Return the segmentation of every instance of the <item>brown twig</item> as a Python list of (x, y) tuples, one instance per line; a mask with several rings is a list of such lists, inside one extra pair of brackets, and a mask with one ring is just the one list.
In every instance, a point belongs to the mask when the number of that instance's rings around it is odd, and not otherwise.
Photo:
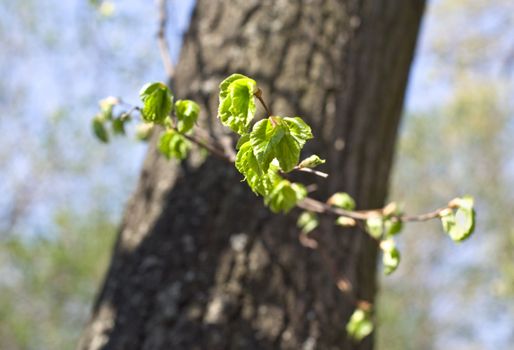
[(174, 127), (172, 127), (172, 129), (178, 132), (187, 139), (193, 143), (205, 149), (210, 152), (217, 157), (222, 160), (232, 163), (236, 162), (234, 158), (228, 155), (222, 150), (219, 149), (212, 144), (207, 141), (208, 142), (206, 142), (202, 140), (193, 135), (189, 135), (185, 133), (181, 133)]
[[(383, 214), (383, 208), (371, 210), (355, 211), (344, 210), (344, 209), (333, 207), (320, 201), (307, 197), (296, 205), (300, 208), (318, 213), (325, 213), (352, 218), (356, 220), (366, 220), (373, 217), (382, 216)], [(403, 222), (421, 222), (426, 221), (440, 217), (441, 213), (446, 210), (448, 210), (448, 207), (443, 207), (430, 212), (417, 215), (391, 215), (391, 218)]]
[[(271, 117), (272, 115), (271, 109), (269, 108), (262, 97), (262, 92), (260, 89), (256, 89), (258, 90), (254, 93), (254, 95), (259, 101), (265, 110), (268, 117)], [(273, 119), (271, 119), (271, 122), (274, 123)]]
[(167, 0), (157, 0), (157, 5), (159, 16), (158, 28), (157, 35), (157, 40), (160, 54), (163, 64), (168, 80), (168, 85), (171, 85), (172, 80), (174, 76), (174, 65), (170, 54), (170, 50), (168, 42), (166, 36), (166, 30), (168, 18), (167, 13)]
[(329, 175), (326, 173), (309, 168), (296, 166), (294, 169), (295, 170), (304, 172), (311, 173), (315, 175), (323, 178), (327, 178)]
[[(368, 210), (352, 211), (334, 207), (326, 203), (317, 200), (310, 197), (306, 197), (296, 205), (300, 208), (321, 214), (331, 214), (337, 216), (342, 216), (361, 221), (364, 221), (370, 218), (384, 215), (384, 208)], [(194, 129), (202, 134), (201, 138), (194, 135), (181, 134), (193, 143), (205, 149), (210, 152), (218, 158), (229, 163), (235, 163), (235, 156), (227, 153), (215, 144), (214, 140), (208, 136), (210, 134), (199, 128)], [(443, 212), (450, 208), (447, 206), (426, 213), (415, 215), (389, 215), (393, 220), (397, 220), (403, 222), (421, 222), (426, 221), (440, 217)], [(308, 172), (323, 177), (328, 177), (328, 174), (324, 173), (308, 168), (295, 167), (295, 170)], [(135, 111), (141, 112), (139, 107), (132, 107), (129, 111), (123, 114), (129, 115)], [(174, 127), (171, 128), (178, 132), (178, 130)]]

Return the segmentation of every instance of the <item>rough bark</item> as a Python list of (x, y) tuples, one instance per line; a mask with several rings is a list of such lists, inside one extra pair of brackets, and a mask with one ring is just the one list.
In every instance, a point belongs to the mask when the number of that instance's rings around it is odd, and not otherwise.
[[(80, 342), (79, 349), (368, 349), (374, 345), (372, 336), (360, 344), (354, 344), (346, 338), (344, 326), (353, 309), (352, 299), (340, 292), (334, 284), (331, 268), (320, 254), (299, 244), (295, 223), (298, 211), (285, 215), (272, 215), (245, 185), (233, 167), (213, 158), (204, 161), (192, 160), (180, 165), (168, 162), (151, 145), (137, 189), (127, 207), (108, 273), (95, 304), (91, 320)], [(300, 115), (312, 125), (315, 138), (307, 147), (307, 154), (314, 152), (326, 158), (331, 176), (325, 181), (303, 176), (304, 181), (317, 183), (319, 189), (313, 196), (322, 200), (335, 191), (348, 191), (362, 208), (378, 207), (384, 204), (407, 79), (424, 5), (424, 0), (265, 0), (198, 0), (185, 41), (177, 71), (174, 90), (179, 98), (193, 98), (202, 104), (202, 124), (220, 137), (228, 133), (216, 122), (217, 84), (228, 74), (238, 72), (255, 77), (276, 114), (289, 116)], [(334, 227), (332, 218), (325, 218), (314, 235), (342, 275), (350, 282), (354, 298), (373, 301), (376, 291), (377, 248), (364, 233)]]

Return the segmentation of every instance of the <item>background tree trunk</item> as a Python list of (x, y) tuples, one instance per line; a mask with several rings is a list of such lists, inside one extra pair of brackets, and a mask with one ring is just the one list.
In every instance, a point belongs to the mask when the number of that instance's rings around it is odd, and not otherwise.
[[(302, 246), (298, 240), (299, 233), (295, 225), (298, 209), (287, 215), (273, 215), (247, 187), (233, 167), (211, 157), (204, 161), (196, 157), (181, 165), (166, 161), (151, 144), (137, 189), (127, 207), (109, 270), (94, 307), (92, 318), (79, 344), (80, 349), (367, 349), (372, 347), (372, 336), (356, 346), (347, 339), (344, 327), (354, 307), (352, 299), (375, 300), (377, 247), (364, 233), (334, 227), (332, 218), (324, 218), (319, 229), (313, 234), (325, 254)], [(302, 181), (319, 185), (314, 197), (324, 201), (334, 191), (345, 191), (354, 196), (360, 208), (378, 207), (384, 204), (406, 83), (425, 0), (290, 0), (221, 1), (199, 0), (183, 48), (174, 84), (176, 97), (195, 99), (202, 104), (202, 124), (223, 140), (227, 133), (216, 120), (217, 86), (230, 73), (239, 72), (256, 78), (275, 114), (304, 117), (313, 128), (315, 139), (307, 145), (307, 154), (314, 152), (327, 159), (326, 171), (332, 175), (325, 181), (303, 176)], [(340, 292), (333, 282), (334, 271), (349, 282), (351, 298)]]

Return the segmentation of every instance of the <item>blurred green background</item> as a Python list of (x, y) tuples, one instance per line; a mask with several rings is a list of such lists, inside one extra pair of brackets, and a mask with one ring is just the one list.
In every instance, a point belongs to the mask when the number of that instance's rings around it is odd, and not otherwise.
[[(71, 1), (0, 0), (0, 108), (3, 112), (0, 122), (0, 349), (72, 349), (87, 318), (94, 294), (106, 268), (123, 206), (135, 185), (145, 149), (143, 145), (126, 138), (117, 139), (109, 148), (98, 143), (91, 134), (89, 123), (101, 98), (114, 94), (136, 104), (138, 88), (147, 81), (164, 79), (155, 40), (156, 10), (152, 1)], [(514, 112), (514, 3), (510, 0), (430, 0), (410, 81), (390, 198), (405, 204), (411, 214), (436, 208), (453, 196), (474, 193), (479, 219), (474, 237), (456, 247), (442, 232), (438, 222), (408, 225), (400, 243), (404, 256), (397, 274), (382, 278), (378, 316), (378, 349), (510, 349), (514, 341)], [(170, 1), (170, 38), (172, 54), (177, 57), (193, 1)]]

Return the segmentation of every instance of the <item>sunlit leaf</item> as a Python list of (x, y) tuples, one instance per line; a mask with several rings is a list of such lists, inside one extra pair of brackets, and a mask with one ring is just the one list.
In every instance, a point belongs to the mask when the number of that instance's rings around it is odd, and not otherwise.
[(190, 147), (189, 141), (185, 137), (179, 133), (173, 130), (166, 130), (161, 136), (159, 142), (158, 148), (160, 152), (168, 158), (184, 159), (187, 157), (187, 153)]
[(389, 239), (381, 242), (380, 245), (381, 250), (383, 251), (382, 260), (384, 268), (384, 274), (388, 275), (394, 272), (397, 268), (400, 262), (401, 257), (400, 253), (395, 244), (393, 240)]
[(240, 74), (233, 74), (220, 83), (220, 91), (219, 100), (218, 117), (223, 124), (235, 132), (242, 135), (247, 132), (251, 121), (254, 117), (256, 108), (254, 94), (257, 89), (257, 85), (254, 80)]
[(250, 141), (254, 149), (254, 153), (262, 168), (266, 170), (273, 159), (277, 159), (281, 169), (285, 172), (292, 171), (298, 163), (301, 150), (308, 139), (313, 138), (310, 127), (298, 117), (293, 118), (273, 116), (262, 120), (255, 124), (250, 135)]
[(450, 207), (457, 210), (455, 211), (446, 211), (441, 217), (441, 221), (445, 232), (448, 233), (451, 239), (457, 242), (465, 240), (473, 233), (475, 225), (475, 218), (474, 201), (471, 196), (465, 196), (463, 197), (454, 199), (450, 203)]
[(143, 86), (140, 92), (140, 97), (144, 105), (141, 114), (143, 119), (148, 122), (153, 122), (158, 124), (162, 124), (167, 116), (171, 113), (173, 105), (173, 96), (168, 88), (164, 83), (157, 82), (155, 83), (149, 83)]
[(154, 127), (154, 123), (141, 123), (136, 126), (136, 139), (140, 140), (141, 141), (148, 141), (152, 133)]
[(304, 211), (299, 217), (297, 222), (297, 226), (301, 229), (302, 233), (307, 234), (315, 229), (319, 224), (319, 220), (317, 214), (308, 211)]
[(120, 102), (118, 98), (110, 96), (108, 97), (103, 99), (99, 101), (99, 104), (102, 116), (105, 120), (111, 120), (113, 117), (113, 112), (114, 106), (118, 104)]
[(380, 216), (375, 216), (368, 218), (366, 221), (366, 229), (369, 234), (376, 239), (380, 239), (383, 233), (384, 225), (383, 218)]
[(312, 155), (307, 158), (301, 161), (299, 165), (297, 165), (301, 168), (313, 168), (317, 167), (317, 166), (325, 163), (326, 161), (318, 156), (316, 155)]
[(236, 145), (236, 149), (239, 150), (243, 144), (249, 141), (250, 139), (250, 134), (248, 133), (244, 134), (239, 138), (239, 139)]
[(396, 219), (388, 219), (384, 221), (384, 228), (385, 232), (384, 232), (386, 236), (392, 236), (397, 234), (400, 233), (403, 227), (403, 223), (400, 221)]
[(248, 141), (239, 147), (236, 157), (235, 165), (238, 171), (245, 176), (244, 180), (246, 180), (251, 189), (256, 193), (264, 196), (264, 195), (268, 194), (272, 186), (271, 181), (266, 171), (261, 168), (253, 152), (252, 144)]
[(356, 226), (357, 223), (355, 219), (349, 217), (341, 216), (336, 219), (336, 225), (342, 226), (345, 227), (351, 227)]
[(327, 200), (327, 204), (341, 208), (347, 210), (354, 210), (356, 206), (356, 204), (354, 200), (348, 193), (343, 192), (339, 192), (334, 194)]
[(357, 308), (352, 315), (346, 326), (346, 330), (348, 334), (348, 336), (356, 341), (360, 341), (370, 334), (374, 328), (373, 323), (371, 319), (371, 315), (369, 311), (366, 311), (360, 308)]
[(284, 127), (273, 122), (269, 117), (256, 123), (250, 135), (250, 142), (254, 150), (254, 153), (262, 169), (267, 170), (269, 165), (276, 155), (276, 147), (283, 137), (286, 131)]
[(199, 115), (200, 109), (199, 105), (195, 102), (190, 100), (178, 100), (175, 104), (175, 113), (178, 119), (178, 123), (177, 128), (179, 132), (184, 133), (191, 130), (197, 120)]
[(265, 197), (265, 203), (274, 213), (282, 212), (286, 213), (296, 206), (297, 202), (303, 199), (307, 195), (307, 191), (303, 185), (295, 183), (292, 183), (287, 180), (281, 180), (278, 184), (274, 184), (274, 186), (270, 194)]

